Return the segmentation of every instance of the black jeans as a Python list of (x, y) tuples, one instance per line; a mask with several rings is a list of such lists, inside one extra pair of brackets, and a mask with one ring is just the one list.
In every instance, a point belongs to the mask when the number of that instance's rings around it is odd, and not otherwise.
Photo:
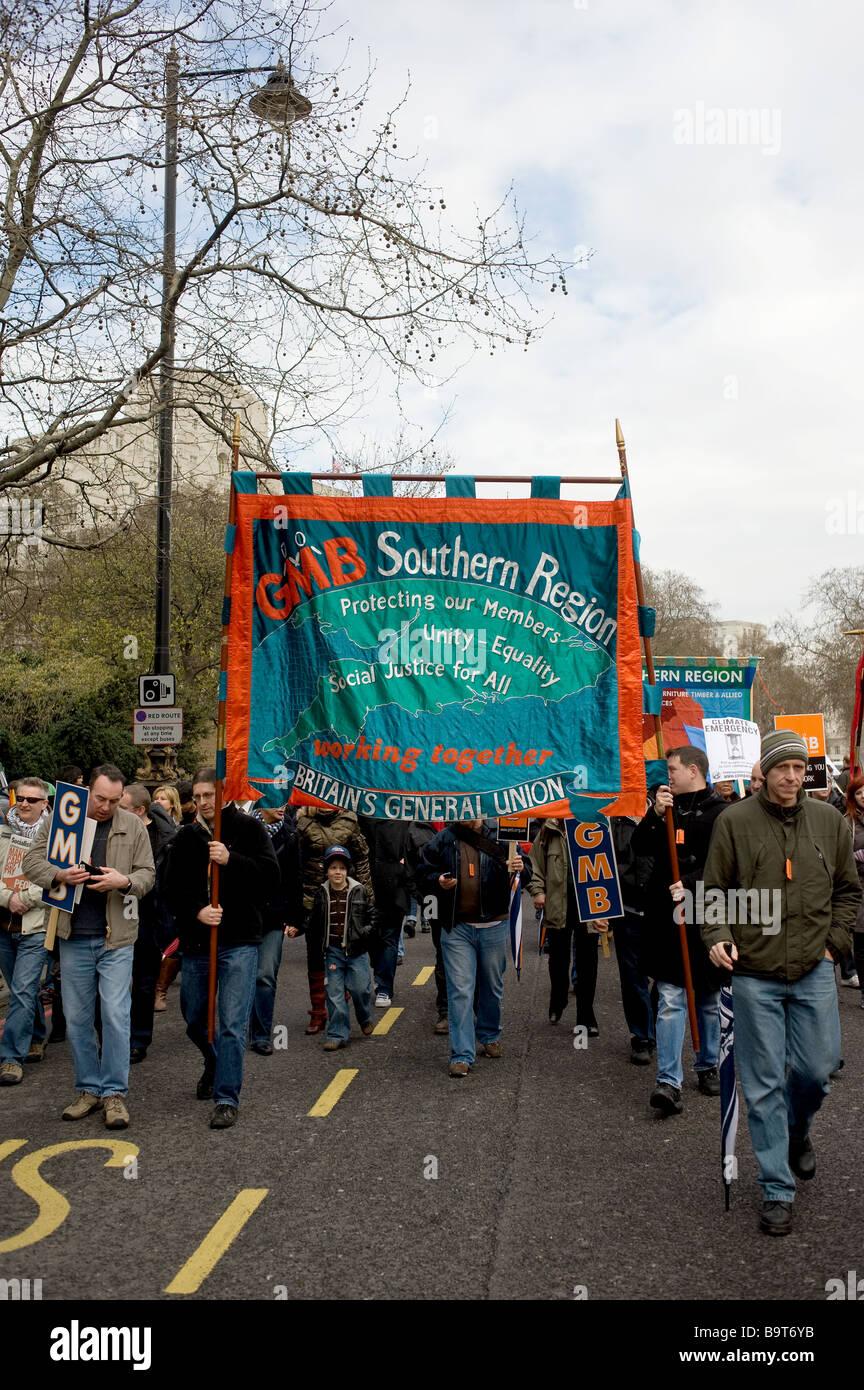
[(655, 1018), (648, 981), (641, 966), (641, 947), (643, 918), (636, 914), (625, 911), (624, 917), (612, 920), (611, 925), (614, 935), (615, 951), (620, 978), (622, 1001), (625, 1018), (633, 1041), (646, 1041), (655, 1044)]
[(147, 1048), (152, 1044), (155, 996), (156, 988), (161, 967), (162, 948), (158, 940), (154, 923), (139, 924), (139, 933), (134, 946), (131, 992), (130, 1041), (132, 1047)]
[(549, 1013), (562, 1014), (568, 1001), (570, 983), (571, 941), (575, 948), (577, 979), (576, 989), (577, 1023), (586, 1027), (597, 1026), (593, 1008), (597, 978), (599, 937), (570, 914), (563, 928), (547, 929), (546, 938), (549, 949), (549, 966), (550, 988)]
[(431, 923), (431, 930), (432, 940), (435, 950), (436, 1007), (439, 1014), (447, 1015), (448, 1011), (446, 978), (441, 950), (441, 934), (442, 928), (439, 920), (433, 919)]

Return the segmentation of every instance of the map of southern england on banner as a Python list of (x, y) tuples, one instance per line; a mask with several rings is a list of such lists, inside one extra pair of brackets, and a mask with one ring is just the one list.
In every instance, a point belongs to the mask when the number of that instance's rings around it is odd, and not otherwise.
[[(665, 751), (687, 745), (705, 747), (703, 724), (705, 719), (736, 718), (747, 721), (752, 720), (752, 687), (759, 659), (691, 658), (654, 658), (656, 684), (662, 691), (661, 726)], [(649, 762), (658, 756), (653, 721), (646, 715), (643, 721), (644, 757)]]
[(225, 799), (263, 797), (266, 802), (317, 800), (378, 818), (446, 820), (504, 816), (538, 808), (547, 814), (601, 813), (642, 813), (645, 785), (641, 735), (642, 673), (629, 497), (585, 504), (546, 498), (493, 501), (462, 496), (443, 499), (312, 496), (310, 488), (272, 497), (237, 490), (235, 523), (225, 544), (232, 554), (225, 775)]

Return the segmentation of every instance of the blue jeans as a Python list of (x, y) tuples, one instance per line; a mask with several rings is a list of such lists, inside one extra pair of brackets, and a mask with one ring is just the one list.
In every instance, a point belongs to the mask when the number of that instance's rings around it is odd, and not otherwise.
[(25, 935), (20, 932), (9, 933), (0, 931), (0, 967), (9, 987), (10, 997), (0, 1049), (0, 1062), (22, 1062), (27, 1055), (31, 1041), (43, 1042), (47, 1032), (44, 1012), (39, 993), (39, 986), (43, 969), (50, 960), (44, 949), (45, 934), (40, 932)]
[(258, 958), (253, 1007), (250, 1022), (249, 1035), (251, 1043), (269, 1043), (271, 1038), (278, 974), (282, 955), (284, 936), (282, 927), (265, 932), (258, 949)]
[[(657, 1081), (669, 1084), (680, 1090), (683, 1083), (682, 1051), (687, 1021), (686, 993), (684, 987), (665, 982), (658, 981), (659, 1005), (656, 1022), (657, 1062), (658, 1066)], [(720, 1029), (719, 1016), (719, 990), (706, 994), (695, 994), (700, 1047), (694, 1063), (696, 1072), (712, 1070), (717, 1067)]]
[(213, 1104), (225, 1104), (238, 1108), (249, 1022), (254, 1000), (256, 975), (258, 966), (258, 946), (250, 944), (219, 948), (217, 956), (217, 1017), (213, 1045), (207, 1039), (209, 957), (184, 954), (181, 981), (181, 1010), (187, 1026), (187, 1035), (199, 1049), (204, 1059), (205, 1069), (213, 1078)]
[(441, 931), (441, 946), (447, 985), (448, 1014), (451, 1061), (473, 1064), (476, 1056), (475, 1045), (474, 994), (477, 983), (476, 1039), (481, 1044), (497, 1041), (502, 1033), (501, 1012), (509, 923), (505, 920), (479, 928), (457, 921), (449, 932)]
[[(127, 1094), (129, 1077), (131, 986), (134, 945), (108, 950), (105, 936), (60, 940), (60, 954), (64, 1011), (75, 1071), (75, 1089), (102, 1097)], [(101, 1056), (94, 1022), (97, 990), (101, 1009)]]
[(397, 954), (401, 954), (400, 947), (401, 928), (404, 915), (401, 910), (394, 912), (380, 909), (376, 929), (376, 941), (373, 948), (372, 961), (376, 991), (384, 992), (392, 997), (394, 990), (394, 981), (397, 958)]
[(788, 1163), (788, 1143), (806, 1139), (813, 1118), (830, 1090), (829, 1077), (839, 1064), (841, 1053), (840, 1023), (833, 961), (825, 960), (795, 983), (736, 975), (733, 980), (735, 1061), (748, 1110), (750, 1136), (759, 1167), (764, 1201), (794, 1201), (796, 1185)]
[(358, 1023), (363, 1027), (371, 1021), (371, 978), (368, 955), (364, 953), (355, 957), (350, 957), (341, 946), (328, 945), (325, 960), (325, 981), (328, 1021), (326, 1033), (326, 1041), (346, 1041), (351, 1034), (350, 1011), (345, 996), (346, 990), (351, 994)]

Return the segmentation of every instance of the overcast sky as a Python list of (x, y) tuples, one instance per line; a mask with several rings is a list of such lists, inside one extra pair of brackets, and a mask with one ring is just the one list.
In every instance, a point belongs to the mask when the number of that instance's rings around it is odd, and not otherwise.
[[(552, 297), (556, 319), (531, 352), (478, 356), (436, 400), (408, 395), (412, 418), (429, 423), (452, 401), (452, 414), (441, 440), (461, 472), (600, 473), (617, 472), (613, 419), (623, 421), (643, 563), (692, 574), (724, 618), (770, 622), (796, 603), (806, 582), (831, 566), (862, 563), (862, 541), (847, 519), (864, 534), (864, 482), (861, 478), (862, 317), (861, 12), (851, 3), (677, 3), (673, 0), (542, 0), (536, 4), (402, 0), (336, 0), (330, 15), (344, 16), (358, 66), (369, 51), (379, 67), (372, 88), (375, 111), (413, 84), (398, 126), (401, 148), (416, 147), (426, 162), (426, 181), (442, 186), (455, 219), (496, 203), (512, 181), (537, 247), (570, 259), (586, 246), (595, 252), (586, 267), (569, 275), (569, 298)], [(385, 438), (396, 416), (382, 399), (364, 427)]]

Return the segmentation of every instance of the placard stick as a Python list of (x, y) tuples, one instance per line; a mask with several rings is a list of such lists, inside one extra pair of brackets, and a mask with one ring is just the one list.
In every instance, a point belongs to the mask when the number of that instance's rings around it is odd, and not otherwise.
[[(679, 925), (679, 937), (682, 956), (689, 1023), (693, 1048), (698, 1053), (700, 1046), (691, 966), (687, 942), (686, 923), (682, 919)], [(680, 875), (676, 844), (673, 812), (670, 806), (665, 814), (667, 836), (672, 882), (678, 882)], [(618, 419), (616, 417), (616, 439), (622, 478), (629, 484), (629, 477), (624, 436)], [(651, 638), (642, 636), (649, 685), (656, 685)], [(644, 589), (640, 562), (634, 551), (634, 561), (638, 605), (645, 607)], [(653, 715), (653, 721), (659, 759), (665, 757), (660, 715)]]

